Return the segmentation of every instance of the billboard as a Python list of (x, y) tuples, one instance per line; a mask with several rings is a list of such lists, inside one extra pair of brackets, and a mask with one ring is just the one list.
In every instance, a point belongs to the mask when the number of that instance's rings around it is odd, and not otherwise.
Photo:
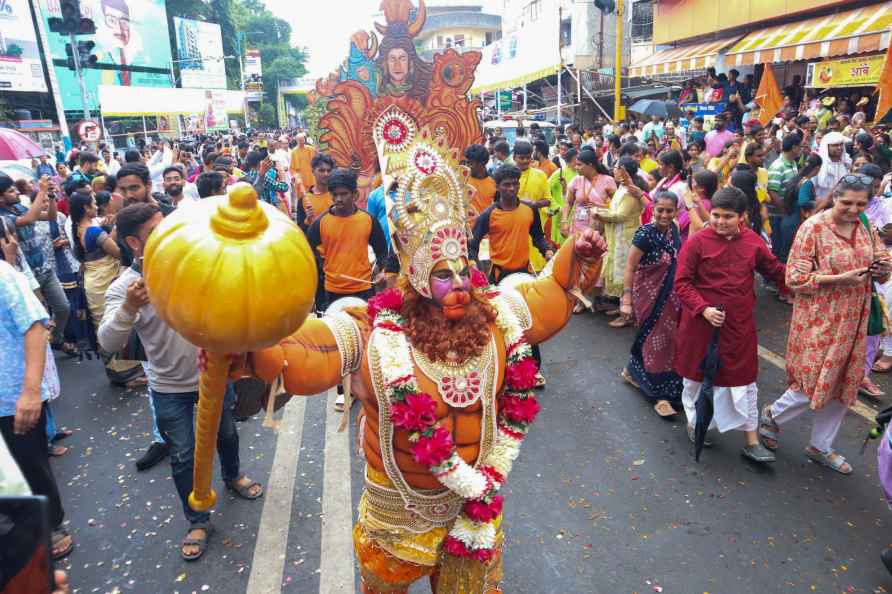
[(28, 0), (0, 0), (0, 90), (7, 91), (38, 92), (47, 92), (36, 35)]
[(806, 76), (806, 87), (817, 88), (833, 88), (859, 86), (873, 86), (878, 83), (885, 63), (885, 54), (845, 59), (829, 60), (808, 64)]
[[(93, 40), (96, 46), (93, 52), (98, 58), (97, 68), (84, 71), (89, 109), (99, 109), (97, 91), (98, 85), (114, 85), (138, 87), (171, 87), (171, 57), (165, 0), (81, 0), (82, 17), (93, 19), (98, 33), (91, 36), (80, 36), (78, 40)], [(41, 15), (48, 33), (48, 51), (56, 71), (64, 110), (81, 110), (79, 84), (73, 71), (67, 68), (65, 46), (68, 40), (66, 36), (49, 32), (48, 18), (61, 17), (59, 0), (39, 0)]]
[(177, 63), (179, 67), (182, 88), (225, 89), (227, 85), (221, 29), (218, 24), (174, 17), (174, 23), (177, 47)]
[(206, 131), (225, 130), (228, 128), (228, 123), (226, 94), (219, 91), (207, 90), (205, 93), (205, 127)]

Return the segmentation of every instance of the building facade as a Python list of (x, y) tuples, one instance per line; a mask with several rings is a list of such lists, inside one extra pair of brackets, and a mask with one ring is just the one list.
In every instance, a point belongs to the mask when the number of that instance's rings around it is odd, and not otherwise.
[(501, 38), (502, 19), (500, 15), (485, 13), (482, 1), (475, 1), (448, 0), (441, 2), (428, 2), (425, 26), (416, 39), (421, 55), (426, 59), (430, 59), (435, 53), (451, 48), (461, 52), (469, 50), (479, 50)]

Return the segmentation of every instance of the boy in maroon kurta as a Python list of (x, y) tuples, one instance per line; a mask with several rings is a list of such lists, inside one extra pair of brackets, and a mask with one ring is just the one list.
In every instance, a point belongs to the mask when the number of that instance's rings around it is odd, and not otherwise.
[(746, 431), (746, 445), (741, 454), (757, 462), (774, 462), (774, 455), (758, 442), (758, 416), (756, 380), (758, 371), (756, 327), (753, 312), (756, 301), (753, 285), (755, 271), (783, 286), (784, 280), (784, 265), (778, 261), (762, 239), (745, 225), (746, 196), (736, 188), (727, 187), (714, 194), (709, 227), (691, 237), (682, 247), (675, 279), (675, 290), (683, 306), (680, 322), (676, 335), (675, 370), (685, 379), (682, 399), (688, 419), (688, 433), (692, 439), (696, 416), (695, 405), (703, 378), (702, 363), (715, 328), (720, 328), (718, 349), (721, 365), (714, 379), (714, 425), (722, 433), (734, 429)]

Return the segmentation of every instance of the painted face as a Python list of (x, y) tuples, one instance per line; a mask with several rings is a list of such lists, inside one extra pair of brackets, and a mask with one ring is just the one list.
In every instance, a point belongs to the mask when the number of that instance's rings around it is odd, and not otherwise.
[(470, 269), (466, 259), (462, 258), (439, 261), (434, 267), (430, 276), (430, 286), (432, 298), (442, 309), (446, 318), (453, 321), (461, 319), (466, 314), (466, 307), (471, 299), (470, 292), (471, 288)]
[(404, 49), (398, 48), (394, 48), (388, 53), (387, 60), (387, 67), (388, 73), (392, 81), (397, 84), (402, 83), (408, 77), (409, 71), (409, 58), (408, 54)]

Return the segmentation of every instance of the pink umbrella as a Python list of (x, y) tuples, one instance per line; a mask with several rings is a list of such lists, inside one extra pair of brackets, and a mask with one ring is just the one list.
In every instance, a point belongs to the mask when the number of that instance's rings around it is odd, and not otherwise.
[(45, 149), (33, 141), (25, 135), (15, 130), (7, 128), (0, 128), (0, 160), (19, 160), (37, 157), (46, 153)]

